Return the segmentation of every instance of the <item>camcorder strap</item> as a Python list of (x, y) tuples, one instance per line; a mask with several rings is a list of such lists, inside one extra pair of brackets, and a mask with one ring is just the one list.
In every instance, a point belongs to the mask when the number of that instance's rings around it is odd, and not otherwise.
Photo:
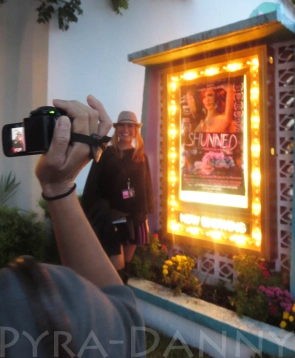
[(14, 273), (19, 280), (24, 291), (29, 299), (33, 315), (32, 319), (36, 321), (38, 327), (41, 333), (48, 332), (49, 334), (43, 337), (42, 341), (49, 357), (56, 356), (54, 351), (55, 349), (54, 332), (62, 332), (66, 333), (70, 336), (71, 340), (67, 345), (72, 354), (68, 353), (59, 341), (58, 350), (58, 357), (65, 358), (71, 357), (77, 353), (75, 345), (72, 339), (73, 338), (70, 320), (64, 308), (60, 294), (54, 282), (46, 268), (31, 256), (21, 256), (8, 265), (8, 266)]
[(101, 155), (106, 148), (107, 147), (107, 143), (111, 140), (111, 137), (105, 136), (102, 137), (96, 134), (95, 133), (89, 136), (82, 134), (72, 132), (71, 135), (71, 141), (74, 142), (79, 142), (84, 143), (89, 145), (91, 149), (91, 155), (93, 159), (97, 162), (98, 162), (101, 156)]

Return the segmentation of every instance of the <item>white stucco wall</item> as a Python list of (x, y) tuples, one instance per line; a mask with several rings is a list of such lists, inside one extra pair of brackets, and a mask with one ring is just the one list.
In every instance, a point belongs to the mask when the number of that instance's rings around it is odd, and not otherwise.
[[(36, 25), (35, 3), (31, 0), (10, 0), (0, 7), (0, 125), (20, 121), (30, 110), (42, 105), (51, 105), (53, 98), (76, 99), (85, 102), (86, 95), (91, 93), (103, 102), (112, 119), (115, 120), (119, 112), (124, 109), (132, 110), (141, 118), (141, 112), (145, 68), (128, 62), (127, 55), (153, 46), (248, 18), (253, 9), (264, 1), (256, 0), (131, 0), (128, 11), (122, 10), (123, 16), (117, 15), (111, 9), (110, 0), (88, 0), (82, 2), (83, 14), (79, 19), (77, 24), (72, 24), (69, 31), (63, 32), (58, 29), (57, 21), (53, 21), (49, 27), (48, 48), (47, 44), (47, 25)], [(13, 170), (21, 182), (21, 193), (15, 200), (18, 205), (24, 208), (33, 208), (40, 196), (40, 188), (34, 177), (34, 167), (37, 157), (32, 157), (7, 159), (0, 153), (0, 174)], [(89, 168), (88, 165), (77, 178), (78, 192), (82, 191)], [(46, 71), (48, 59), (48, 72)]]
[[(77, 99), (84, 102), (88, 93), (92, 93), (103, 102), (112, 119), (116, 120), (118, 113), (124, 109), (133, 110), (140, 118), (141, 114), (144, 77), (144, 67), (132, 64), (127, 59), (128, 54), (160, 44), (248, 18), (253, 9), (263, 1), (257, 0), (222, 0), (130, 0), (129, 9), (118, 16), (110, 9), (110, 0), (88, 0), (83, 3), (83, 15), (79, 20), (78, 24), (72, 25), (70, 31), (63, 33), (57, 29), (56, 23), (50, 26), (49, 49), (49, 63), (48, 102), (57, 97), (68, 99)], [(89, 169), (88, 165), (77, 178), (78, 190), (82, 191)]]
[[(31, 0), (8, 0), (6, 4), (0, 5), (0, 126), (2, 131), (2, 125), (10, 123), (22, 122), (23, 118), (28, 116), (31, 110), (47, 102), (48, 40), (48, 25), (39, 25), (36, 21), (37, 15), (35, 11), (36, 3)], [(0, 160), (0, 175), (6, 175), (11, 171), (16, 175), (17, 181), (22, 183), (16, 195), (11, 202), (11, 205), (16, 205), (24, 209), (34, 209), (40, 197), (40, 187), (34, 175), (34, 170), (37, 159), (37, 156), (10, 158), (6, 158), (2, 153), (2, 141), (1, 139)]]

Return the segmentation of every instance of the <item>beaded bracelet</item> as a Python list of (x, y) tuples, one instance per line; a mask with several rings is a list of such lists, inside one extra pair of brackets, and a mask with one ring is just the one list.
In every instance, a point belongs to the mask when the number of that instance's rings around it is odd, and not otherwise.
[(52, 201), (61, 199), (70, 195), (76, 188), (76, 183), (74, 183), (74, 186), (67, 192), (63, 194), (53, 197), (51, 197), (45, 196), (43, 192), (42, 191), (42, 196), (44, 200), (48, 201)]

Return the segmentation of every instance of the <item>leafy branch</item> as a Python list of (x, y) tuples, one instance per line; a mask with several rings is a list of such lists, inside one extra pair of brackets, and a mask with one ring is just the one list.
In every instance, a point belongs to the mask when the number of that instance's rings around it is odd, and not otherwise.
[(11, 173), (13, 172), (9, 172), (8, 176), (5, 176), (1, 175), (0, 180), (0, 207), (4, 206), (8, 201), (16, 192), (17, 189), (20, 184), (20, 182), (16, 182), (16, 177)]
[(120, 10), (120, 8), (122, 8), (126, 10), (128, 9), (129, 1), (130, 0), (111, 0), (112, 6), (113, 6), (113, 10), (118, 14), (122, 14)]
[(67, 31), (71, 22), (78, 22), (78, 16), (84, 13), (80, 6), (82, 1), (78, 0), (72, 0), (68, 1), (58, 0), (39, 0), (42, 4), (36, 8), (38, 14), (37, 23), (48, 23), (51, 19), (53, 15), (57, 14), (59, 27), (62, 31)]
[[(69, 1), (61, 0), (36, 0), (41, 4), (36, 9), (38, 14), (37, 21), (39, 23), (49, 23), (53, 16), (57, 15), (59, 28), (63, 31), (67, 31), (71, 23), (78, 23), (78, 16), (82, 15), (83, 11), (81, 7), (81, 0), (67, 0)], [(129, 0), (110, 0), (113, 10), (118, 14), (122, 14), (120, 9), (128, 10)], [(9, 0), (0, 0), (0, 5), (5, 3)]]

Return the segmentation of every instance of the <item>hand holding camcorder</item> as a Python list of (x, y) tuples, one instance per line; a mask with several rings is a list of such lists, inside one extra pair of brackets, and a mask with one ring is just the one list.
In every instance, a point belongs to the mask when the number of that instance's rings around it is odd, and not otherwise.
[[(67, 115), (66, 112), (58, 108), (50, 106), (43, 106), (31, 111), (29, 117), (23, 119), (23, 122), (4, 125), (2, 132), (2, 143), (5, 156), (10, 157), (39, 154), (42, 154), (48, 151), (52, 138), (55, 125), (58, 118), (63, 115)], [(101, 137), (96, 134), (89, 136), (72, 132), (71, 135), (71, 142), (81, 142), (89, 145), (91, 149), (91, 154), (94, 160), (98, 161), (101, 154), (110, 140), (110, 137), (105, 136)]]

